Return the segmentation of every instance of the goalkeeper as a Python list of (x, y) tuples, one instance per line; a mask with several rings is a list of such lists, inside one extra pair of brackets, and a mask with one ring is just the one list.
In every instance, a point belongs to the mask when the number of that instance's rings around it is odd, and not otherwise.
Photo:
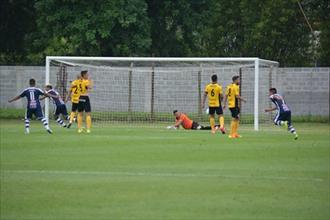
[(179, 110), (174, 110), (173, 113), (174, 116), (176, 121), (174, 125), (166, 127), (169, 129), (178, 129), (181, 125), (184, 129), (199, 130), (211, 130), (211, 127), (209, 126), (203, 126), (196, 122), (190, 119), (187, 115), (183, 113), (178, 111)]

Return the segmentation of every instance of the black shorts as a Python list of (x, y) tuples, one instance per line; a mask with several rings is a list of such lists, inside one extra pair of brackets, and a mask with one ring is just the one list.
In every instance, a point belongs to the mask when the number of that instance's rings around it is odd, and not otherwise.
[(56, 107), (55, 116), (59, 116), (61, 113), (63, 116), (67, 116), (68, 115), (66, 105), (64, 104), (62, 105), (60, 105)]
[(201, 124), (200, 126), (197, 122), (193, 121), (191, 129), (193, 130), (197, 130), (201, 128)]
[(80, 96), (79, 101), (78, 108), (78, 112), (83, 112), (83, 111), (87, 112), (91, 112), (91, 107), (90, 103), (89, 96)]
[(229, 108), (231, 112), (232, 118), (240, 119), (239, 118), (240, 111), (239, 107), (235, 107), (233, 108)]
[(223, 110), (221, 105), (218, 107), (209, 107), (209, 115), (214, 115), (216, 113), (218, 115), (222, 115), (223, 114)]
[(274, 122), (276, 125), (278, 121), (288, 121), (288, 124), (290, 127), (291, 123), (291, 111), (287, 111), (285, 112), (278, 112), (274, 118)]
[(78, 109), (78, 107), (79, 103), (72, 103), (72, 107), (71, 110), (72, 112), (76, 112)]
[(44, 117), (43, 114), (41, 106), (37, 106), (36, 108), (27, 108), (25, 116), (25, 119), (31, 119), (34, 114), (38, 120), (39, 118), (39, 120), (43, 118)]

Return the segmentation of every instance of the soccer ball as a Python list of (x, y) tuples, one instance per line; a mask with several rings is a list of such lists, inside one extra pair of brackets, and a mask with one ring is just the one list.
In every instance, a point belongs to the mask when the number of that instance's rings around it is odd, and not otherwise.
[(205, 112), (208, 116), (209, 112), (209, 108), (208, 107), (205, 111)]

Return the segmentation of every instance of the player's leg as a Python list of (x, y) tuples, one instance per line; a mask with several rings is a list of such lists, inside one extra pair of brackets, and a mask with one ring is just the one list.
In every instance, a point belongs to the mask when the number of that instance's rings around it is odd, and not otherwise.
[(60, 126), (65, 127), (66, 127), (66, 125), (63, 120), (62, 120), (60, 116), (62, 114), (63, 116), (63, 111), (62, 106), (57, 106), (56, 108), (55, 115), (56, 121)]
[(76, 111), (71, 111), (69, 118), (69, 123), (72, 124), (73, 123), (76, 116), (77, 111), (75, 110)]
[(288, 124), (288, 131), (294, 135), (294, 139), (296, 140), (298, 139), (298, 135), (295, 129), (292, 124), (291, 117), (291, 112), (287, 112), (287, 116), (286, 120)]
[(78, 129), (78, 133), (81, 133), (83, 130), (82, 126), (83, 116), (83, 112), (78, 112), (77, 119)]
[(238, 133), (237, 131), (239, 126), (239, 110), (236, 106), (235, 108), (230, 108), (231, 113), (232, 117), (230, 133), (229, 138), (237, 138), (241, 137)]
[(232, 119), (231, 118), (230, 129), (230, 133), (228, 137), (231, 138), (232, 138), (235, 136), (233, 135), (235, 131), (235, 123), (234, 112), (234, 108), (229, 108), (229, 109), (231, 113)]
[(78, 103), (72, 103), (71, 114), (70, 112), (69, 121), (67, 128), (70, 128), (75, 119), (77, 113), (78, 107)]
[(85, 108), (85, 102), (83, 101), (79, 101), (78, 108), (77, 125), (78, 123), (78, 133), (82, 133), (83, 131), (83, 126), (82, 128), (83, 120), (83, 112)]
[(30, 133), (30, 128), (29, 130), (30, 126), (30, 119), (32, 115), (31, 111), (28, 109), (26, 111), (25, 118), (24, 123), (25, 121), (25, 133), (28, 134)]
[(61, 113), (64, 119), (68, 121), (70, 120), (70, 116), (68, 114), (67, 108), (65, 104), (63, 104), (62, 111)]
[(285, 114), (278, 112), (275, 116), (273, 120), (275, 125), (280, 126), (285, 126), (287, 127), (288, 126), (288, 122), (284, 119), (286, 118)]
[(215, 119), (214, 114), (215, 116), (215, 109), (216, 111), (215, 107), (209, 107), (209, 118), (211, 129), (211, 131), (214, 135), (216, 130), (215, 127)]
[(60, 115), (56, 115), (55, 118), (56, 116), (56, 121), (59, 125), (63, 127), (67, 127), (63, 120), (61, 119)]
[(79, 104), (77, 103), (72, 103), (72, 106), (70, 116), (69, 123), (71, 124), (73, 123), (77, 113), (78, 107)]
[(217, 110), (217, 112), (216, 112), (219, 118), (220, 132), (221, 130), (222, 134), (225, 134), (224, 119), (222, 107), (221, 105)]
[(92, 121), (91, 116), (91, 112), (86, 112), (86, 132), (89, 133), (91, 132), (90, 128), (91, 130)]
[(235, 133), (234, 135), (238, 138), (239, 138), (242, 136), (238, 134), (238, 130), (240, 121), (240, 110), (237, 106), (235, 109), (235, 123), (234, 128), (235, 126), (234, 130), (235, 128)]
[(238, 130), (240, 122), (239, 118), (236, 118), (235, 121), (235, 136), (239, 138), (242, 136), (240, 134), (239, 136)]
[(47, 119), (44, 117), (41, 107), (39, 109), (39, 107), (35, 110), (35, 114), (36, 118), (42, 122), (45, 128), (49, 134), (52, 134), (52, 131), (49, 126)]
[(89, 133), (92, 131), (90, 130), (92, 125), (91, 110), (91, 106), (90, 104), (89, 97), (85, 97), (87, 98), (86, 101), (85, 105), (86, 119), (86, 132)]
[(193, 121), (191, 129), (194, 130), (203, 130), (203, 126), (198, 123), (194, 121)]

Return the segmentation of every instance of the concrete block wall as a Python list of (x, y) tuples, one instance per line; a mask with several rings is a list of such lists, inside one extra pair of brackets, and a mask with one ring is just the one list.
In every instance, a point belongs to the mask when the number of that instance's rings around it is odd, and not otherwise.
[[(270, 79), (269, 69), (261, 68), (260, 77), (259, 100), (259, 112), (262, 114), (264, 108), (270, 105), (268, 98), (268, 90), (269, 86), (276, 87), (280, 93), (284, 96), (294, 115), (329, 115), (329, 80), (330, 68), (279, 68), (275, 73), (274, 69)], [(159, 67), (155, 68), (154, 101), (154, 108), (155, 112), (170, 112), (174, 109), (178, 109), (190, 113), (197, 113), (198, 109), (198, 70)], [(91, 96), (92, 107), (94, 111), (114, 111), (119, 112), (128, 110), (128, 84), (129, 68), (106, 69), (104, 68), (95, 69), (91, 68), (89, 70), (94, 81), (94, 87)], [(0, 66), (0, 108), (25, 108), (26, 101), (23, 99), (13, 103), (8, 103), (7, 100), (15, 96), (28, 86), (28, 80), (31, 78), (36, 78), (38, 87), (43, 87), (45, 79), (44, 74), (46, 68), (39, 66)], [(132, 78), (132, 110), (138, 112), (150, 112), (151, 106), (151, 68), (139, 68), (133, 69)], [(253, 114), (254, 87), (254, 70), (250, 68), (243, 69), (242, 88), (242, 95), (249, 100), (242, 107), (244, 113)], [(238, 69), (225, 67), (214, 70), (206, 69), (202, 71), (201, 78), (201, 88), (203, 93), (204, 88), (210, 81), (210, 76), (215, 73), (218, 75), (220, 84), (225, 88), (231, 81), (231, 76), (238, 74)], [(81, 69), (78, 67), (70, 67), (68, 70), (68, 80), (73, 80)], [(56, 83), (56, 77), (57, 67), (51, 67), (51, 74), (50, 81), (54, 86)]]

